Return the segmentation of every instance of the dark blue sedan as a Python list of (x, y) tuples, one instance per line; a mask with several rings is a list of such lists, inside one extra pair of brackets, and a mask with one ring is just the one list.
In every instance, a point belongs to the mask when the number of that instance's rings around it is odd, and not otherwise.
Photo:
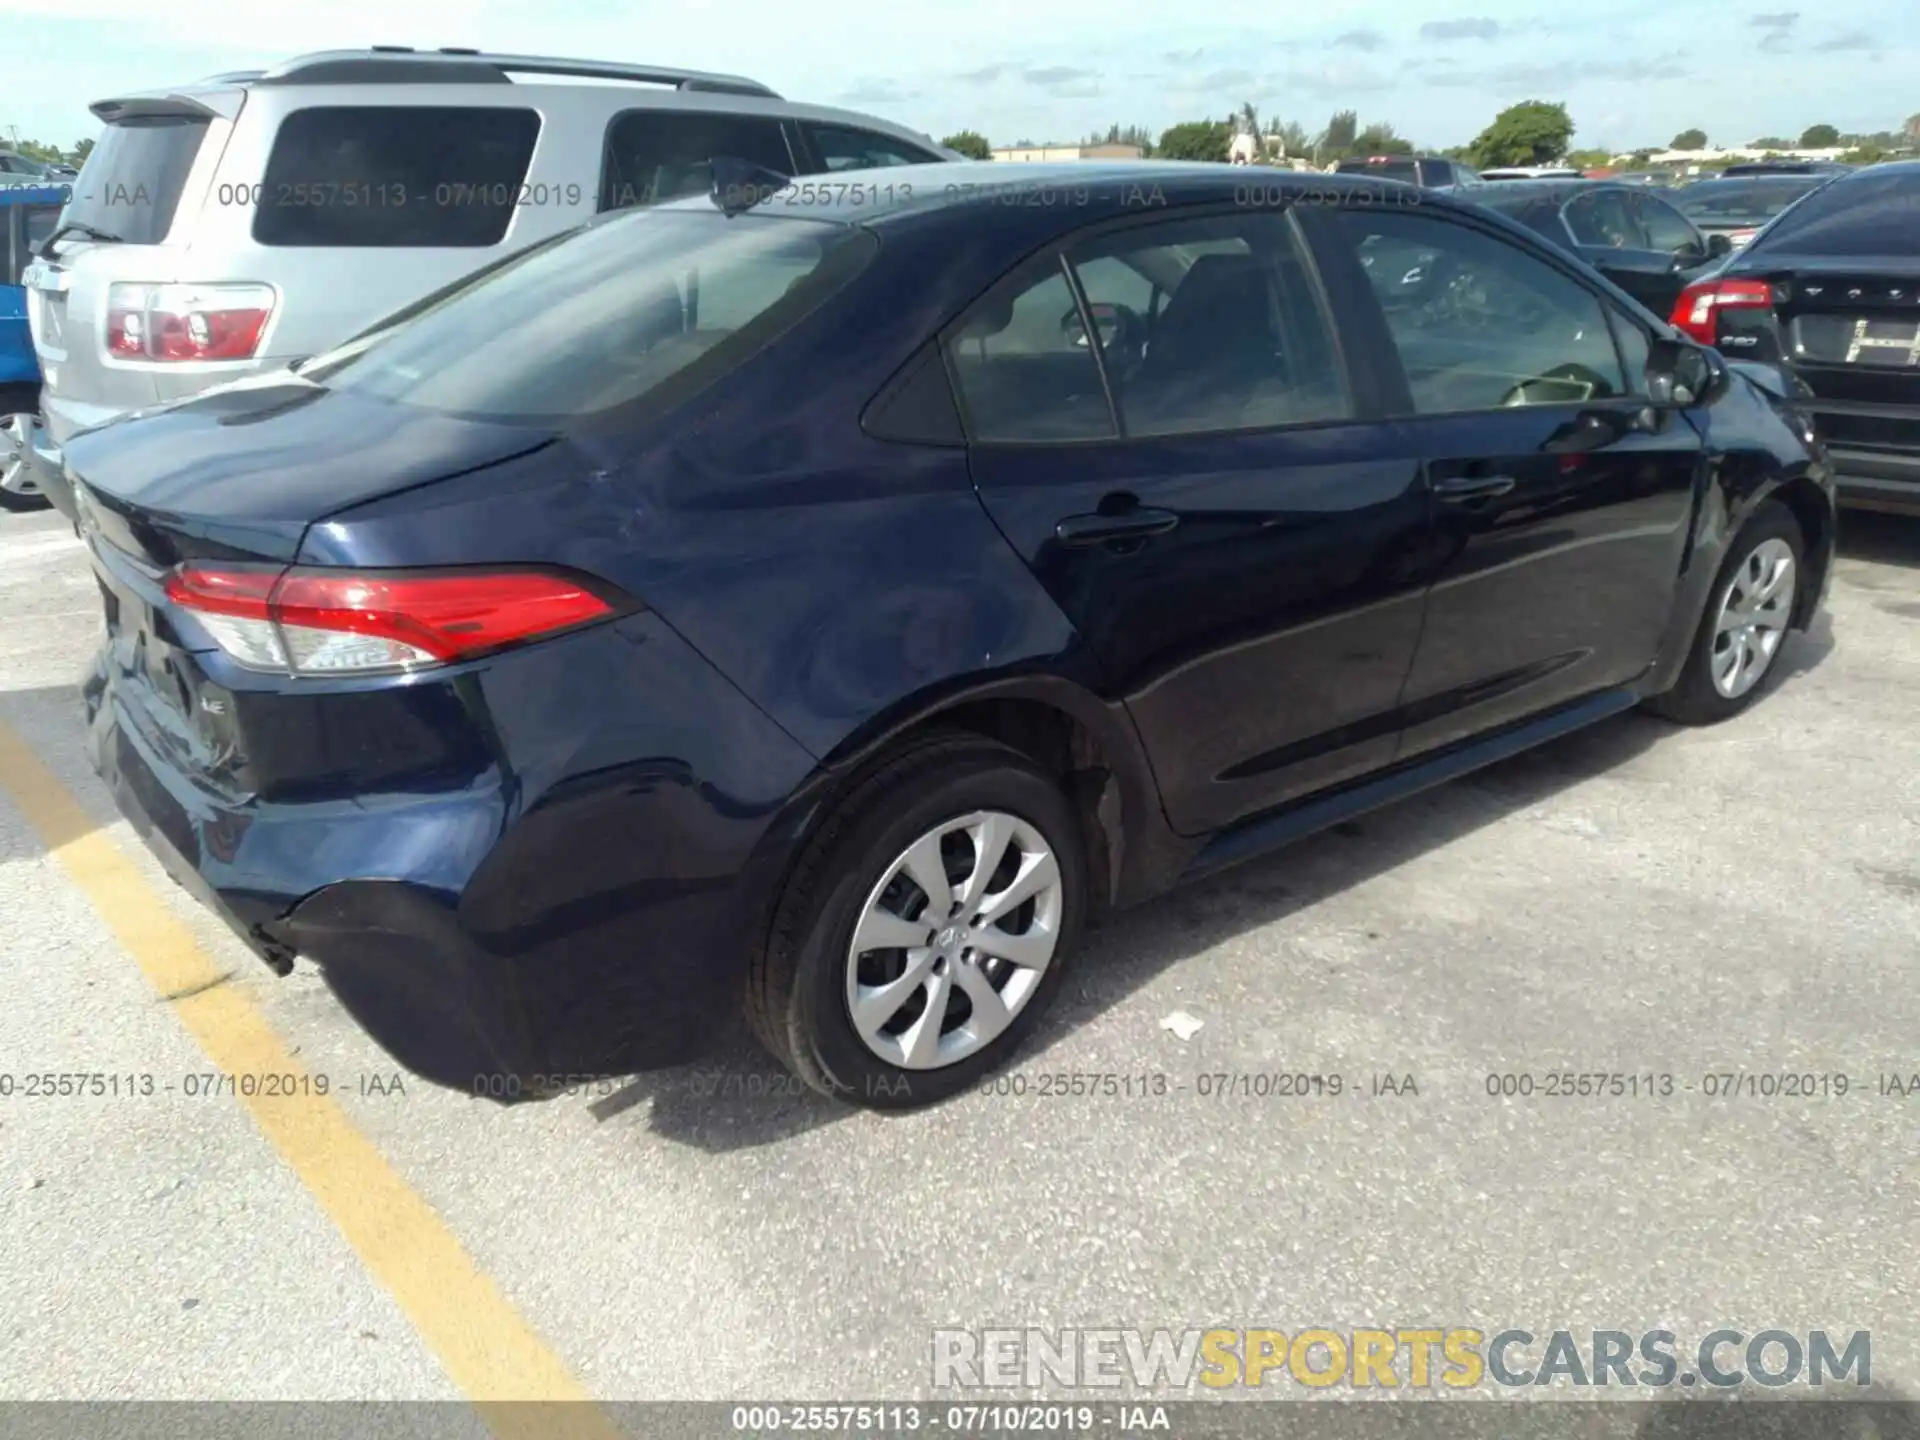
[(907, 167), (716, 193), (605, 217), (527, 252), (331, 354), (80, 436), (65, 453), (107, 620), (85, 699), (95, 763), (168, 866), (277, 970), (307, 955), (377, 1038), (420, 1074), (501, 1095), (690, 1059), (737, 1004), (771, 1050), (810, 1085), (864, 1103), (902, 1107), (948, 1096), (1006, 1058), (1057, 995), (1086, 920), (1643, 702), (1690, 724), (1742, 711), (1823, 597), (1833, 551), (1833, 482), (1802, 421), (1774, 391), (1654, 319), (1576, 258), (1497, 215), (1386, 182), (1196, 165)]

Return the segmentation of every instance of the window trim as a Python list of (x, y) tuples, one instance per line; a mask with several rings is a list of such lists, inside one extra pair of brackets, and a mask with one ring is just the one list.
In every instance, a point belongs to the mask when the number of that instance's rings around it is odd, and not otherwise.
[(923, 158), (909, 163), (941, 163), (941, 157), (925, 147), (872, 127), (796, 115), (792, 120), (793, 136), (789, 143), (798, 157), (803, 151), (808, 174), (831, 174), (824, 155), (815, 139), (815, 131), (820, 129), (844, 131), (862, 135), (869, 135), (904, 149), (923, 152)]
[[(1599, 306), (1609, 342), (1624, 383), (1631, 383), (1614, 324), (1621, 307), (1605, 292), (1596, 288), (1574, 266), (1577, 259), (1535, 238), (1530, 231), (1512, 221), (1518, 237), (1503, 226), (1484, 223), (1480, 216), (1456, 207), (1435, 205), (1391, 211), (1370, 206), (1344, 204), (1327, 207), (1336, 212), (1402, 213), (1456, 226), (1521, 251), (1575, 285)], [(1397, 380), (1397, 401), (1406, 408), (1378, 417), (1400, 423), (1502, 414), (1508, 412), (1536, 414), (1557, 411), (1590, 411), (1615, 408), (1642, 409), (1646, 402), (1632, 393), (1525, 407), (1490, 406), (1446, 411), (1422, 411), (1415, 408), (1405, 366), (1382, 308), (1369, 283), (1362, 299), (1370, 315), (1366, 323), (1377, 339), (1368, 348)], [(1329, 223), (1321, 227), (1327, 240), (1342, 250), (1356, 270), (1360, 268), (1356, 248), (1347, 238), (1341, 225)], [(1631, 314), (1620, 318), (1637, 325)]]
[(814, 172), (807, 167), (800, 155), (796, 131), (792, 130), (786, 117), (733, 110), (683, 110), (665, 106), (628, 106), (609, 115), (603, 127), (595, 215), (603, 215), (640, 207), (642, 201), (625, 207), (609, 204), (609, 194), (612, 189), (610, 171), (614, 156), (612, 140), (614, 128), (629, 117), (640, 116), (669, 120), (692, 116), (704, 119), (744, 120), (772, 126), (788, 156), (790, 177)]
[(1370, 423), (1384, 417), (1373, 412), (1377, 401), (1369, 375), (1355, 369), (1353, 357), (1343, 339), (1342, 309), (1325, 278), (1318, 246), (1300, 207), (1291, 201), (1259, 211), (1281, 217), (1288, 226), (1341, 373), (1352, 413), (1342, 416), (1272, 425), (1129, 435), (1098, 344), (1089, 344), (1107, 401), (1111, 434), (1099, 437), (1055, 440), (1041, 439), (998, 440), (980, 438), (950, 354), (950, 339), (967, 317), (1005, 284), (1049, 257), (1063, 269), (1085, 332), (1090, 338), (1098, 334), (1070, 253), (1074, 248), (1109, 235), (1159, 225), (1247, 214), (1249, 207), (1229, 201), (1207, 201), (1103, 218), (1055, 238), (1005, 271), (939, 328), (937, 339), (969, 449), (1066, 448), (1105, 445), (1139, 445), (1306, 432), (1338, 426)]

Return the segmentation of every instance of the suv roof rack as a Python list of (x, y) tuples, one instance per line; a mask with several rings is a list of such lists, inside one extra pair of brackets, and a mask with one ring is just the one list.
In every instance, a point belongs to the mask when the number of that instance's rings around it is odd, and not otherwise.
[(293, 58), (264, 72), (235, 72), (260, 85), (380, 83), (511, 83), (509, 72), (610, 80), (622, 80), (670, 86), (678, 90), (732, 94), (781, 99), (769, 86), (742, 76), (646, 65), (486, 52), (458, 47), (424, 50), (401, 46), (371, 46), (366, 49), (316, 52)]

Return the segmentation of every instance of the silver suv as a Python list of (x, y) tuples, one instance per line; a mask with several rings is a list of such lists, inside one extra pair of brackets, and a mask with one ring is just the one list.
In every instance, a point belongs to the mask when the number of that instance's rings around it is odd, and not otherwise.
[(191, 85), (101, 101), (90, 108), (105, 123), (55, 231), (25, 274), (31, 329), (43, 376), (42, 409), (19, 486), (40, 488), (66, 509), (59, 448), (77, 431), (329, 348), (472, 271), (604, 211), (709, 189), (715, 156), (786, 176), (960, 159), (925, 135), (864, 114), (792, 103), (750, 78), (654, 67), (451, 50), (375, 49), (308, 54), (267, 71), (221, 74)]

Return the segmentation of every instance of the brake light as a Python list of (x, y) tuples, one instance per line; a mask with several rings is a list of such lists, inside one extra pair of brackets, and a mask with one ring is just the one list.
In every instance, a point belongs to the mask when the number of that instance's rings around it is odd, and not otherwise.
[(248, 669), (312, 676), (412, 671), (471, 658), (614, 616), (615, 606), (566, 575), (537, 570), (408, 572), (356, 571), (186, 564), (169, 573), (165, 589), (170, 603), (193, 614), (223, 651)]
[(1704, 344), (1715, 345), (1718, 337), (1718, 312), (1724, 309), (1771, 309), (1773, 304), (1772, 287), (1763, 280), (1740, 279), (1705, 280), (1687, 287), (1678, 298), (1669, 319), (1671, 323)]
[(254, 357), (276, 301), (272, 287), (256, 284), (210, 284), (206, 285), (117, 283), (109, 286), (106, 345), (110, 357), (165, 362), (241, 360)]

